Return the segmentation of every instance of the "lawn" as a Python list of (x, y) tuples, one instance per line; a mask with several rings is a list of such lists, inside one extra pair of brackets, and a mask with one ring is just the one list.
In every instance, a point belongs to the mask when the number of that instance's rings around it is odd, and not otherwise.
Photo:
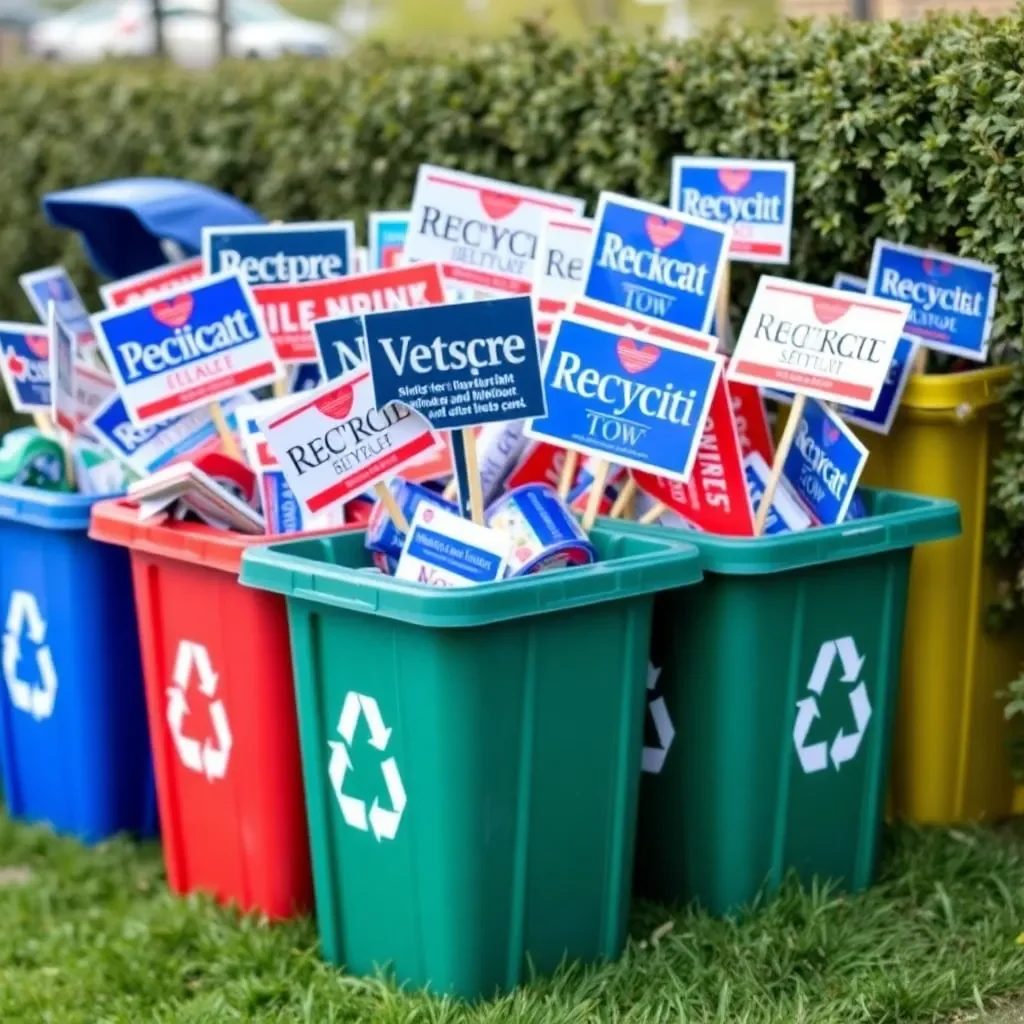
[(92, 850), (0, 818), (0, 1021), (75, 1024), (162, 1022), (381, 1022), (387, 1024), (463, 1024), (504, 1021), (516, 1024), (685, 1024), (698, 1021), (761, 1024), (839, 1024), (977, 1020), (992, 1006), (1005, 1024), (1021, 1019), (1006, 998), (1024, 991), (1024, 946), (1017, 943), (1024, 926), (1024, 830), (894, 830), (888, 834), (882, 882), (868, 893), (851, 898), (822, 887), (804, 892), (790, 884), (778, 898), (736, 920), (713, 921), (689, 909), (671, 915), (661, 907), (638, 907), (628, 948), (619, 963), (585, 970), (570, 968), (501, 999), (473, 1006), (399, 991), (385, 979), (354, 979), (320, 962), (311, 921), (276, 926), (217, 907), (204, 898), (174, 899), (166, 892), (158, 848), (119, 840)]

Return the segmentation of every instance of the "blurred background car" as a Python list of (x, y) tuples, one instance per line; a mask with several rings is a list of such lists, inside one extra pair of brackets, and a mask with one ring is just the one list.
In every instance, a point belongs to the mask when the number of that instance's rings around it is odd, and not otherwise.
[[(157, 50), (152, 0), (90, 0), (63, 13), (39, 21), (28, 31), (28, 52), (41, 59), (79, 63), (100, 61), (109, 57), (146, 57)], [(297, 17), (270, 0), (228, 0), (228, 55), (246, 59), (270, 59), (291, 54), (325, 58), (339, 52), (339, 34), (328, 25)], [(220, 54), (216, 0), (161, 0), (165, 52), (169, 58), (184, 65), (205, 67), (214, 64)]]

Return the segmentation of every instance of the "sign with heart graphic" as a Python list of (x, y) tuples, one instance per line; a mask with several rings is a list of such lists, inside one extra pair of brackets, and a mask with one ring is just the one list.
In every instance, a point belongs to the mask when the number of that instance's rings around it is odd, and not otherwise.
[(791, 161), (771, 161), (702, 157), (675, 157), (672, 168), (672, 207), (684, 214), (731, 227), (730, 261), (785, 265), (790, 262), (795, 166)]
[(49, 413), (51, 408), (51, 387), (48, 330), (40, 325), (5, 322), (0, 322), (0, 372), (12, 407), (15, 412), (29, 414), (40, 412)]
[(557, 445), (603, 460), (685, 482), (690, 476), (724, 358), (650, 336), (634, 336), (568, 315), (559, 321), (545, 353), (543, 371), (548, 408), (547, 415), (528, 421), (524, 433), (535, 440)]
[(532, 292), (538, 337), (544, 342), (549, 338), (555, 317), (565, 312), (570, 302), (578, 297), (582, 289), (584, 268), (590, 248), (594, 222), (583, 218), (553, 217), (545, 220), (539, 239)]
[(857, 296), (852, 293), (763, 275), (760, 280), (737, 341), (727, 375), (729, 380), (801, 394), (827, 401), (840, 401), (854, 408), (873, 409), (881, 393), (911, 308), (904, 302)]
[(716, 296), (721, 283), (731, 229), (679, 214), (667, 208), (612, 193), (601, 193), (594, 221), (594, 232), (583, 277), (582, 300), (647, 323), (707, 332), (714, 317)]
[(993, 265), (879, 239), (875, 243), (868, 281), (868, 294), (908, 302), (912, 306), (905, 333), (909, 338), (927, 348), (950, 353), (978, 362), (986, 361), (999, 284), (999, 272)]
[(585, 201), (426, 164), (419, 167), (404, 245), (403, 262), (440, 262), (446, 283), (453, 287), (468, 289), (471, 297), (529, 295), (536, 271), (537, 243), (544, 221), (550, 217), (582, 217)]
[(101, 297), (106, 308), (117, 308), (148, 299), (152, 300), (155, 296), (188, 282), (201, 278), (204, 274), (202, 258), (196, 257), (180, 262), (161, 266), (130, 277), (107, 283), (100, 286)]
[(162, 422), (189, 411), (276, 380), (283, 373), (248, 285), (236, 273), (226, 273), (184, 283), (156, 298), (108, 311), (95, 317), (97, 340), (132, 422), (139, 427)]

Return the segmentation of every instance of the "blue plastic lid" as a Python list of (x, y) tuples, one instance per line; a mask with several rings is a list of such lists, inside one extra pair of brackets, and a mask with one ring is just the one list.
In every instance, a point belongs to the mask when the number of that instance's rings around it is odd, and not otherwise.
[(43, 490), (39, 488), (0, 483), (0, 519), (51, 530), (66, 531), (88, 531), (92, 507), (96, 503), (118, 495), (91, 495)]
[(200, 253), (203, 226), (265, 224), (264, 218), (233, 197), (201, 184), (176, 179), (140, 177), (114, 180), (48, 194), (42, 200), (43, 212), (52, 224), (79, 232), (92, 263), (99, 272), (111, 278), (124, 278), (156, 267), (168, 262), (159, 242), (165, 239), (177, 242), (189, 257)]

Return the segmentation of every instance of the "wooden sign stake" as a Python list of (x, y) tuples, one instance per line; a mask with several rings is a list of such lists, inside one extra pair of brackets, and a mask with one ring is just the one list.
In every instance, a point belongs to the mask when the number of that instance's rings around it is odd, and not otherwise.
[(242, 455), (235, 437), (228, 425), (221, 405), (217, 402), (213, 402), (208, 407), (212, 422), (213, 422), (226, 454), (238, 461), (242, 461)]
[(916, 374), (927, 374), (928, 349), (920, 345), (914, 357), (914, 367), (913, 372)]
[(481, 526), (485, 525), (483, 492), (478, 465), (475, 433), (472, 428), (464, 428), (459, 431), (465, 448), (466, 466), (469, 486), (470, 508), (473, 522)]
[(47, 414), (42, 412), (37, 412), (33, 414), (33, 422), (43, 436), (52, 439), (56, 439), (57, 435), (53, 422)]
[(721, 350), (726, 352), (726, 346), (731, 347), (730, 301), (731, 275), (730, 263), (727, 258), (723, 266), (722, 274), (716, 300), (716, 324), (718, 331), (718, 336)]
[(72, 447), (73, 443), (73, 438), (72, 434), (66, 431), (61, 431), (61, 441), (66, 478), (71, 488), (76, 490), (77, 486)]
[(636, 484), (631, 475), (618, 495), (609, 513), (609, 518), (618, 518), (626, 516), (627, 511), (637, 490)]
[(382, 480), (375, 485), (374, 491), (388, 513), (392, 521), (402, 533), (409, 533), (410, 526), (402, 510), (397, 503), (386, 482)]
[(588, 499), (582, 522), (582, 529), (588, 533), (594, 524), (605, 488), (610, 469), (610, 463), (604, 459), (599, 459), (594, 466), (594, 476), (589, 493)]
[(806, 404), (806, 395), (798, 393), (794, 397), (784, 431), (777, 448), (770, 475), (765, 487), (765, 491), (757, 512), (754, 528), (754, 536), (758, 537), (762, 535), (767, 519), (781, 476), (784, 464), (791, 447)]
[(639, 524), (648, 525), (655, 523), (667, 510), (667, 506), (661, 502), (657, 502), (642, 516), (637, 520)]
[(567, 449), (565, 452), (565, 457), (558, 487), (558, 496), (564, 501), (568, 498), (569, 492), (575, 479), (578, 464), (579, 454), (576, 450)]
[(275, 379), (272, 385), (273, 398), (281, 398), (288, 394), (286, 377)]

